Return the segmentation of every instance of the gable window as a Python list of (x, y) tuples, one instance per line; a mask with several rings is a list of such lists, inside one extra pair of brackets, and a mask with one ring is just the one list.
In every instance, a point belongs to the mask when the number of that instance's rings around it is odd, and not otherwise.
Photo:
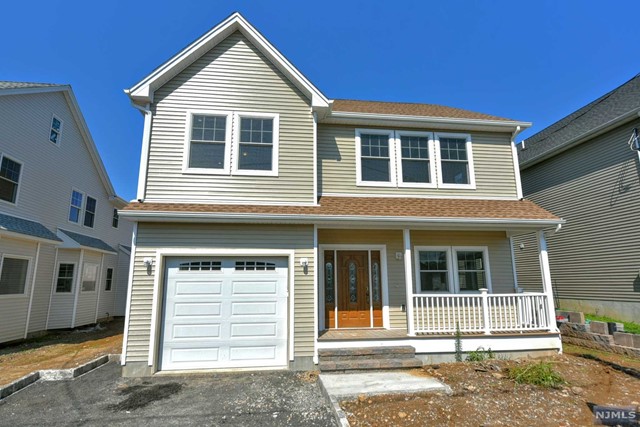
[(29, 259), (10, 256), (4, 256), (2, 259), (0, 269), (0, 295), (20, 295), (25, 294), (27, 280), (29, 261)]
[(228, 171), (228, 158), (227, 153), (229, 150), (228, 143), (229, 133), (228, 126), (230, 121), (227, 114), (219, 113), (221, 114), (194, 114), (191, 118), (191, 134), (189, 142), (188, 169), (201, 169), (209, 171)]
[(113, 228), (118, 228), (119, 224), (119, 216), (118, 209), (114, 208), (113, 210), (112, 225)]
[(96, 208), (96, 199), (88, 196), (87, 195), (84, 216), (84, 226), (88, 227), (93, 228), (94, 224)]
[(52, 119), (49, 138), (50, 142), (51, 142), (57, 145), (60, 142), (62, 130), (62, 121), (54, 115)]
[(22, 165), (18, 162), (4, 155), (2, 155), (0, 163), (0, 199), (15, 204), (17, 200), (19, 183), (21, 175)]
[(357, 180), (359, 185), (369, 185), (384, 186), (395, 185), (395, 159), (393, 145), (393, 132), (388, 131), (370, 130), (356, 130), (356, 150)]
[(75, 265), (68, 263), (59, 264), (57, 279), (56, 284), (56, 293), (71, 293), (73, 286), (74, 271)]
[(448, 292), (476, 292), (483, 288), (491, 289), (488, 255), (488, 247), (425, 247), (415, 246), (416, 276), (416, 292), (421, 293)]
[(445, 188), (475, 188), (475, 184), (472, 159), (471, 146), (471, 140), (469, 135), (457, 134), (442, 134), (436, 134), (438, 144), (440, 163), (439, 186)]
[(235, 167), (236, 172), (243, 174), (262, 175), (260, 174), (273, 175), (277, 175), (278, 167), (278, 131), (278, 115), (252, 114), (238, 114), (237, 119), (239, 128), (237, 137), (238, 143), (237, 156)]
[(80, 222), (80, 217), (83, 205), (83, 195), (80, 191), (72, 190), (72, 194), (71, 199), (69, 215), (69, 221), (76, 223)]
[(433, 163), (432, 142), (430, 133), (406, 132), (397, 132), (399, 141), (399, 180), (401, 186), (422, 187), (435, 187), (435, 169)]
[(105, 287), (105, 291), (111, 291), (112, 288), (113, 274), (114, 269), (112, 268), (107, 268), (106, 272)]
[(94, 292), (96, 288), (97, 275), (98, 269), (98, 264), (84, 264), (82, 276), (81, 289), (82, 292)]

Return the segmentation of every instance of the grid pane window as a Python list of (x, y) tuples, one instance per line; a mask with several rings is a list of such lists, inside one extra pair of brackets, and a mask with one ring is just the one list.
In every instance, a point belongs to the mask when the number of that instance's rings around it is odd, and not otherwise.
[(420, 292), (448, 292), (449, 288), (447, 255), (447, 251), (435, 250), (431, 251), (419, 251)]
[(117, 228), (118, 228), (119, 224), (119, 215), (118, 210), (114, 208), (113, 211), (112, 223), (112, 227)]
[(443, 138), (440, 138), (440, 148), (442, 175), (442, 182), (446, 184), (469, 184), (469, 171), (468, 156), (466, 148), (466, 139), (458, 138)]
[(413, 136), (403, 136), (401, 138), (402, 176), (403, 182), (410, 183), (430, 183), (430, 177), (429, 144), (429, 137)]
[(87, 197), (85, 210), (84, 221), (84, 225), (92, 228), (94, 225), (96, 206), (96, 200), (91, 197)]
[(52, 121), (49, 138), (51, 142), (55, 143), (53, 144), (58, 144), (60, 137), (60, 136), (62, 129), (62, 123), (59, 119), (54, 116), (52, 119)]
[(82, 285), (81, 290), (84, 292), (91, 292), (95, 291), (96, 287), (97, 275), (98, 269), (98, 265), (92, 264), (85, 264), (84, 267), (82, 277)]
[(274, 120), (271, 118), (252, 118), (240, 117), (240, 124), (239, 150), (238, 165), (238, 170), (263, 170), (268, 171), (273, 169), (273, 158)]
[(106, 274), (105, 287), (105, 291), (109, 291), (112, 289), (113, 273), (113, 268), (107, 268)]
[(191, 138), (189, 158), (189, 167), (194, 168), (224, 169), (226, 142), (226, 132), (227, 118), (224, 116), (216, 116), (194, 115), (192, 122)]
[(360, 134), (361, 152), (361, 167), (362, 181), (391, 182), (391, 177), (390, 172), (389, 135), (364, 134)]
[(72, 289), (74, 272), (74, 264), (60, 264), (59, 267), (56, 286), (56, 292), (61, 293), (70, 293)]
[(484, 255), (482, 251), (457, 251), (457, 266), (460, 291), (475, 291), (487, 287)]
[(2, 261), (2, 270), (0, 274), (0, 295), (24, 294), (26, 286), (28, 267), (29, 261), (25, 259), (5, 257)]
[(0, 163), (0, 199), (12, 203), (16, 202), (21, 169), (21, 164), (6, 157), (2, 157), (2, 161)]
[(72, 193), (70, 209), (69, 214), (69, 221), (77, 223), (79, 222), (83, 204), (83, 194), (77, 191), (73, 190)]

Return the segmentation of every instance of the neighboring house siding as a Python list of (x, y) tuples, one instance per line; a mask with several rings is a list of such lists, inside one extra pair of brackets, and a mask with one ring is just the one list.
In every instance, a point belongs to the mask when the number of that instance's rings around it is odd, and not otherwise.
[(112, 315), (115, 316), (125, 316), (128, 284), (128, 280), (130, 256), (121, 250), (120, 249), (118, 257), (117, 267), (115, 271), (114, 284), (115, 289), (114, 304)]
[[(537, 237), (536, 233), (530, 233), (521, 235), (514, 236), (513, 240), (514, 244), (514, 253), (516, 264), (518, 287), (523, 289), (528, 292), (541, 292), (543, 289), (542, 280)], [(554, 283), (554, 293), (556, 290)], [(552, 277), (552, 281), (555, 274)]]
[(572, 148), (522, 171), (523, 187), (525, 196), (568, 221), (557, 234), (547, 233), (551, 268), (554, 288), (559, 298), (640, 303), (640, 228), (637, 220), (640, 207), (640, 189), (638, 153), (630, 150), (627, 144), (634, 127), (640, 127), (640, 120), (635, 120)]
[[(151, 257), (155, 259), (157, 248), (188, 248), (197, 249), (210, 248), (243, 249), (280, 249), (295, 250), (295, 302), (295, 319), (294, 323), (295, 337), (295, 357), (312, 357), (314, 349), (314, 275), (313, 226), (253, 225), (217, 225), (195, 224), (140, 223), (138, 227), (130, 313), (129, 324), (125, 326), (129, 331), (126, 353), (126, 362), (146, 362), (148, 358), (150, 335), (154, 276), (158, 273), (159, 266), (154, 265), (150, 275), (143, 263), (144, 258)], [(308, 258), (309, 266), (306, 274), (300, 264), (300, 258)], [(159, 315), (162, 309), (158, 307)], [(158, 321), (162, 322), (160, 314)]]
[[(97, 319), (102, 319), (111, 316), (115, 316), (114, 311), (115, 300), (117, 285), (117, 275), (118, 255), (105, 254), (104, 259), (103, 267), (97, 289), (99, 289), (99, 298), (97, 314)], [(107, 268), (112, 268), (113, 270), (112, 287), (110, 291), (105, 291)]]
[[(397, 188), (362, 186), (356, 186), (356, 163), (355, 130), (362, 127), (319, 124), (318, 129), (318, 172), (319, 186), (322, 193), (353, 194), (385, 194), (438, 196), (443, 197), (453, 196), (468, 197), (508, 198), (515, 199), (517, 195), (513, 159), (509, 134), (472, 132), (471, 136), (476, 186), (475, 190), (438, 189), (434, 188), (422, 189), (401, 187)], [(386, 127), (379, 129), (400, 130), (402, 128)], [(426, 131), (439, 132), (435, 129), (422, 129)], [(415, 131), (418, 129), (405, 129)]]
[[(57, 261), (53, 275), (53, 284), (51, 300), (51, 307), (49, 308), (48, 329), (66, 328), (70, 328), (72, 320), (75, 295), (76, 289), (78, 285), (78, 275), (81, 274), (81, 268), (79, 264), (79, 250), (58, 249), (58, 254)], [(74, 264), (74, 282), (70, 293), (60, 293), (56, 292), (56, 281), (58, 270), (58, 266), (62, 263), (67, 263)]]
[(52, 273), (56, 269), (54, 264), (56, 249), (54, 245), (41, 243), (39, 258), (36, 276), (36, 286), (34, 292), (30, 319), (29, 322), (29, 332), (35, 332), (45, 330), (46, 324), (53, 278)]
[[(166, 201), (239, 202), (250, 203), (254, 201), (314, 203), (313, 138), (313, 120), (309, 100), (242, 35), (235, 32), (155, 92), (147, 182), (145, 198)], [(279, 173), (278, 177), (258, 176), (183, 174), (185, 140), (190, 134), (187, 123), (187, 110), (221, 110), (225, 111), (279, 113)]]

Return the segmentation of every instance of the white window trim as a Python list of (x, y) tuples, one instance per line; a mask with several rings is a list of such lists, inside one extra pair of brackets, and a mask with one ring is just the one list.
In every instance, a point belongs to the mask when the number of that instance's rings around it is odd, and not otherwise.
[[(113, 287), (115, 280), (114, 281), (115, 275), (115, 268), (113, 267), (107, 267), (104, 272), (104, 288), (101, 290), (104, 292), (111, 292), (113, 291)], [(106, 285), (108, 277), (107, 273), (110, 268), (112, 270), (111, 287), (108, 291), (106, 288)]]
[[(64, 295), (73, 295), (74, 291), (75, 281), (77, 273), (77, 262), (67, 262), (59, 261), (56, 266), (54, 277), (53, 289), (55, 294)], [(62, 292), (57, 290), (57, 284), (59, 277), (60, 264), (69, 264), (73, 265), (73, 275), (71, 279), (71, 288), (69, 292)]]
[[(395, 138), (396, 154), (398, 169), (398, 187), (421, 188), (437, 188), (436, 173), (437, 159), (435, 153), (436, 152), (435, 147), (433, 133), (431, 132), (403, 131), (395, 131)], [(401, 136), (413, 136), (426, 137), (429, 139), (428, 144), (429, 162), (430, 166), (429, 183), (418, 183), (410, 182), (406, 183), (403, 181), (402, 156)]]
[(4, 262), (5, 258), (10, 258), (27, 260), (27, 274), (25, 280), (25, 284), (23, 293), (15, 294), (0, 294), (0, 300), (5, 299), (18, 298), (23, 297), (27, 297), (29, 294), (31, 278), (31, 274), (32, 262), (33, 258), (28, 256), (19, 255), (15, 255), (10, 253), (3, 253), (0, 257), (0, 276), (4, 266)]
[[(89, 229), (95, 229), (96, 224), (97, 220), (98, 204), (98, 199), (85, 193), (83, 202), (84, 206), (82, 212), (82, 224), (81, 222), (82, 227)], [(87, 199), (91, 198), (96, 201), (95, 202), (95, 208), (93, 214), (94, 215), (93, 226), (89, 226), (85, 225), (84, 220), (86, 215), (87, 209), (86, 211)]]
[[(447, 189), (476, 189), (474, 166), (471, 135), (462, 133), (448, 133), (436, 132), (434, 136), (435, 144), (435, 148), (438, 168), (438, 172), (437, 176), (438, 180), (438, 188)], [(466, 140), (466, 146), (469, 176), (469, 184), (459, 184), (443, 183), (442, 168), (442, 161), (440, 147), (440, 137), (451, 138), (458, 138)]]
[[(100, 272), (100, 268), (99, 264), (93, 263), (88, 263), (84, 262), (82, 266), (82, 273), (80, 277), (79, 283), (80, 289), (80, 293), (85, 294), (91, 294), (96, 293), (99, 287)], [(84, 290), (83, 287), (83, 281), (84, 271), (87, 266), (94, 266), (96, 267), (96, 271), (95, 286), (93, 290)]]
[[(49, 123), (49, 132), (47, 136), (47, 141), (55, 146), (59, 147), (61, 144), (63, 131), (64, 127), (64, 123), (62, 119), (61, 120), (59, 116), (52, 114)], [(53, 120), (54, 118), (58, 120), (60, 123), (60, 129), (58, 132), (58, 137), (57, 142), (53, 142), (50, 138), (50, 134), (53, 129)]]
[[(470, 251), (483, 252), (484, 269), (486, 278), (488, 292), (492, 294), (492, 287), (488, 246), (414, 246), (415, 292), (417, 294), (443, 294), (447, 293), (458, 294), (478, 294), (478, 291), (461, 291), (460, 288), (457, 261), (457, 252), (462, 251)], [(449, 286), (449, 292), (421, 292), (419, 257), (419, 251), (447, 251), (448, 272)]]
[[(233, 114), (231, 111), (213, 110), (187, 110), (187, 122), (185, 132), (183, 162), (182, 169), (185, 174), (227, 175), (229, 175), (230, 171), (232, 140), (232, 122)], [(215, 116), (226, 116), (225, 141), (225, 150), (224, 167), (221, 169), (207, 168), (193, 168), (189, 167), (190, 153), (190, 149), (193, 119), (194, 115)]]
[[(273, 113), (239, 112), (234, 112), (233, 152), (232, 174), (240, 176), (268, 176), (277, 177), (279, 172), (279, 113)], [(240, 142), (240, 120), (243, 118), (254, 118), (263, 119), (268, 118), (273, 119), (272, 152), (272, 170), (252, 170), (238, 169), (239, 163), (238, 159), (240, 150), (239, 148)]]
[[(355, 129), (355, 142), (356, 164), (356, 186), (382, 187), (396, 187), (396, 153), (394, 131), (390, 130), (374, 129)], [(364, 134), (387, 135), (389, 139), (389, 158), (390, 170), (389, 168), (390, 181), (386, 182), (382, 181), (366, 181), (362, 180), (361, 149), (361, 135)]]
[[(417, 294), (428, 294), (432, 293), (437, 294), (441, 294), (454, 293), (455, 289), (454, 280), (454, 268), (452, 254), (452, 247), (448, 246), (415, 246), (414, 249), (415, 275), (415, 287), (414, 292)], [(442, 251), (446, 252), (447, 270), (448, 285), (449, 289), (448, 291), (433, 291), (425, 292), (421, 291), (420, 258), (420, 251)]]
[[(78, 226), (83, 226), (84, 220), (84, 210), (86, 202), (86, 194), (78, 189), (73, 187), (72, 186), (72, 190), (69, 201), (69, 208), (67, 211), (67, 222), (71, 224), (80, 225)], [(78, 218), (78, 222), (75, 222), (70, 219), (70, 214), (72, 205), (73, 197), (73, 192), (79, 192), (82, 196), (82, 201)]]
[(492, 286), (488, 246), (454, 246), (452, 249), (452, 257), (455, 274), (454, 280), (455, 288), (455, 293), (470, 294), (477, 294), (479, 291), (461, 291), (460, 288), (457, 264), (457, 253), (460, 251), (470, 251), (483, 252), (484, 269), (488, 292), (492, 294)]
[(6, 200), (0, 199), (0, 202), (5, 204), (14, 206), (18, 206), (18, 203), (20, 195), (20, 190), (22, 182), (24, 171), (24, 162), (21, 161), (12, 156), (8, 155), (5, 153), (0, 153), (0, 164), (5, 157), (14, 162), (20, 164), (20, 173), (18, 179), (16, 195), (15, 201), (11, 202)]

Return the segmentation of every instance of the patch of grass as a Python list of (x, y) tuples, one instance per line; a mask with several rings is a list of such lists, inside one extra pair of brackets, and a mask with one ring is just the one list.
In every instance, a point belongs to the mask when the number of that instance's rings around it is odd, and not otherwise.
[(490, 347), (487, 351), (482, 347), (480, 347), (474, 351), (470, 352), (467, 356), (466, 361), (471, 362), (480, 362), (484, 361), (488, 359), (494, 359), (494, 354)]
[(585, 319), (592, 321), (613, 322), (622, 323), (624, 326), (624, 331), (635, 334), (640, 334), (640, 324), (632, 322), (627, 322), (614, 319), (606, 316), (602, 316), (591, 314), (585, 314)]
[(548, 388), (558, 388), (567, 382), (556, 372), (554, 370), (550, 362), (539, 362), (520, 366), (509, 369), (509, 378), (520, 384), (530, 384)]

